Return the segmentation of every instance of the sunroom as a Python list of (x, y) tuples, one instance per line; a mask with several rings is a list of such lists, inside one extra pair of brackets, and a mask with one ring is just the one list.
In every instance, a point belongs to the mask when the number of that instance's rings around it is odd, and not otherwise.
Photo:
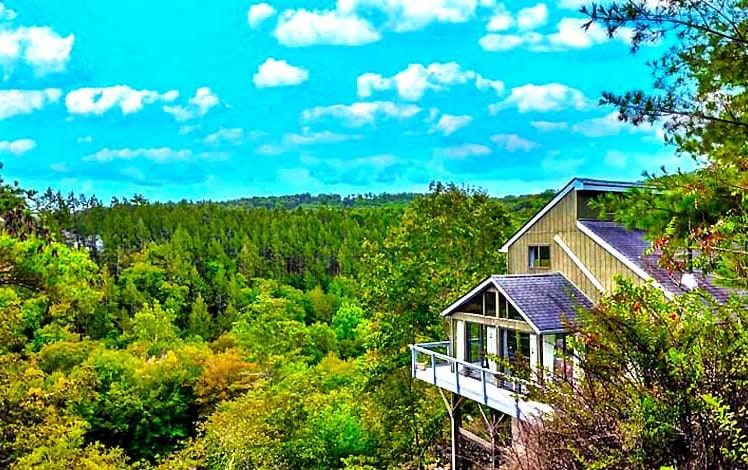
[[(576, 308), (592, 308), (592, 302), (560, 273), (491, 276), (485, 280), (442, 312), (449, 322), (450, 340), (444, 342), (413, 345), (413, 373), (415, 377), (517, 417), (523, 414), (522, 405), (530, 406), (525, 413), (535, 414), (530, 404), (517, 401), (530, 381), (543, 381), (551, 376), (571, 380), (574, 372), (571, 356), (567, 352), (566, 324), (575, 318)], [(529, 371), (526, 376), (516, 376), (516, 370)]]

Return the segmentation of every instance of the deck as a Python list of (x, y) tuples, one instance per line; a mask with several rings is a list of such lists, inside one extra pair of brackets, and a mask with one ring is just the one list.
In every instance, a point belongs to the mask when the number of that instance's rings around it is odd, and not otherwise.
[(449, 352), (449, 342), (440, 342), (436, 343), (424, 343), (410, 346), (412, 354), (412, 373), (413, 377), (488, 406), (493, 409), (527, 422), (534, 417), (551, 412), (551, 407), (542, 403), (525, 399), (521, 392), (523, 386), (522, 381), (483, 367), (450, 357)]

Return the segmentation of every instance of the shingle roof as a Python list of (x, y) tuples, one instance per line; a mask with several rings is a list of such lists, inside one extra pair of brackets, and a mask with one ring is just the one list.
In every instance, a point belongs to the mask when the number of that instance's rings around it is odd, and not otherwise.
[[(607, 243), (617, 250), (629, 260), (643, 270), (668, 291), (678, 295), (689, 290), (680, 284), (680, 273), (669, 274), (666, 270), (658, 266), (659, 253), (655, 252), (648, 254), (644, 254), (651, 246), (650, 242), (645, 239), (643, 230), (627, 230), (623, 225), (608, 221), (601, 221), (579, 220), (582, 224)], [(728, 288), (715, 286), (713, 276), (696, 273), (699, 288), (707, 292), (719, 302), (726, 302), (732, 290)]]
[(557, 331), (566, 329), (565, 322), (573, 320), (577, 308), (591, 309), (594, 304), (568, 280), (560, 272), (550, 274), (524, 275), (495, 275), (491, 277), (494, 284), (504, 292), (535, 326), (540, 333)]

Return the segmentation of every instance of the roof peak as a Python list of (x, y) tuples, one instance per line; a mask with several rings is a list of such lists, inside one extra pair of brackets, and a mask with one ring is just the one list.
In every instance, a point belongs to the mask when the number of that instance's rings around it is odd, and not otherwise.
[(641, 182), (629, 182), (578, 177), (574, 177), (559, 191), (555, 194), (554, 198), (541, 209), (514, 234), (509, 239), (501, 248), (500, 251), (506, 253), (509, 247), (540, 219), (565, 197), (570, 191), (582, 191), (619, 192), (624, 192), (631, 188), (644, 186)]

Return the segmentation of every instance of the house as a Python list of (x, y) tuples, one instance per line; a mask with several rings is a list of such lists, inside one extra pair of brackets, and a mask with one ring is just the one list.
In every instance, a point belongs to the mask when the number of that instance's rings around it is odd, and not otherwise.
[[(657, 254), (648, 254), (649, 243), (640, 230), (630, 230), (610, 220), (600, 220), (588, 203), (602, 193), (621, 193), (637, 185), (632, 183), (575, 178), (510, 238), (501, 249), (506, 253), (508, 274), (490, 276), (443, 311), (450, 327), (450, 341), (412, 345), (413, 375), (463, 399), (470, 399), (511, 417), (513, 422), (527, 420), (550, 410), (546, 405), (526, 399), (522, 393), (527, 380), (543, 380), (550, 376), (573, 380), (575, 372), (574, 360), (566, 353), (567, 339), (565, 327), (579, 308), (590, 309), (606, 291), (614, 289), (614, 276), (618, 274), (638, 284), (650, 283), (664, 291), (666, 296), (671, 297), (697, 287), (705, 290), (718, 299), (727, 299), (728, 289), (715, 287), (710, 278), (694, 274), (674, 275), (657, 266)], [(533, 373), (524, 379), (512, 376), (505, 362), (523, 361)]]

